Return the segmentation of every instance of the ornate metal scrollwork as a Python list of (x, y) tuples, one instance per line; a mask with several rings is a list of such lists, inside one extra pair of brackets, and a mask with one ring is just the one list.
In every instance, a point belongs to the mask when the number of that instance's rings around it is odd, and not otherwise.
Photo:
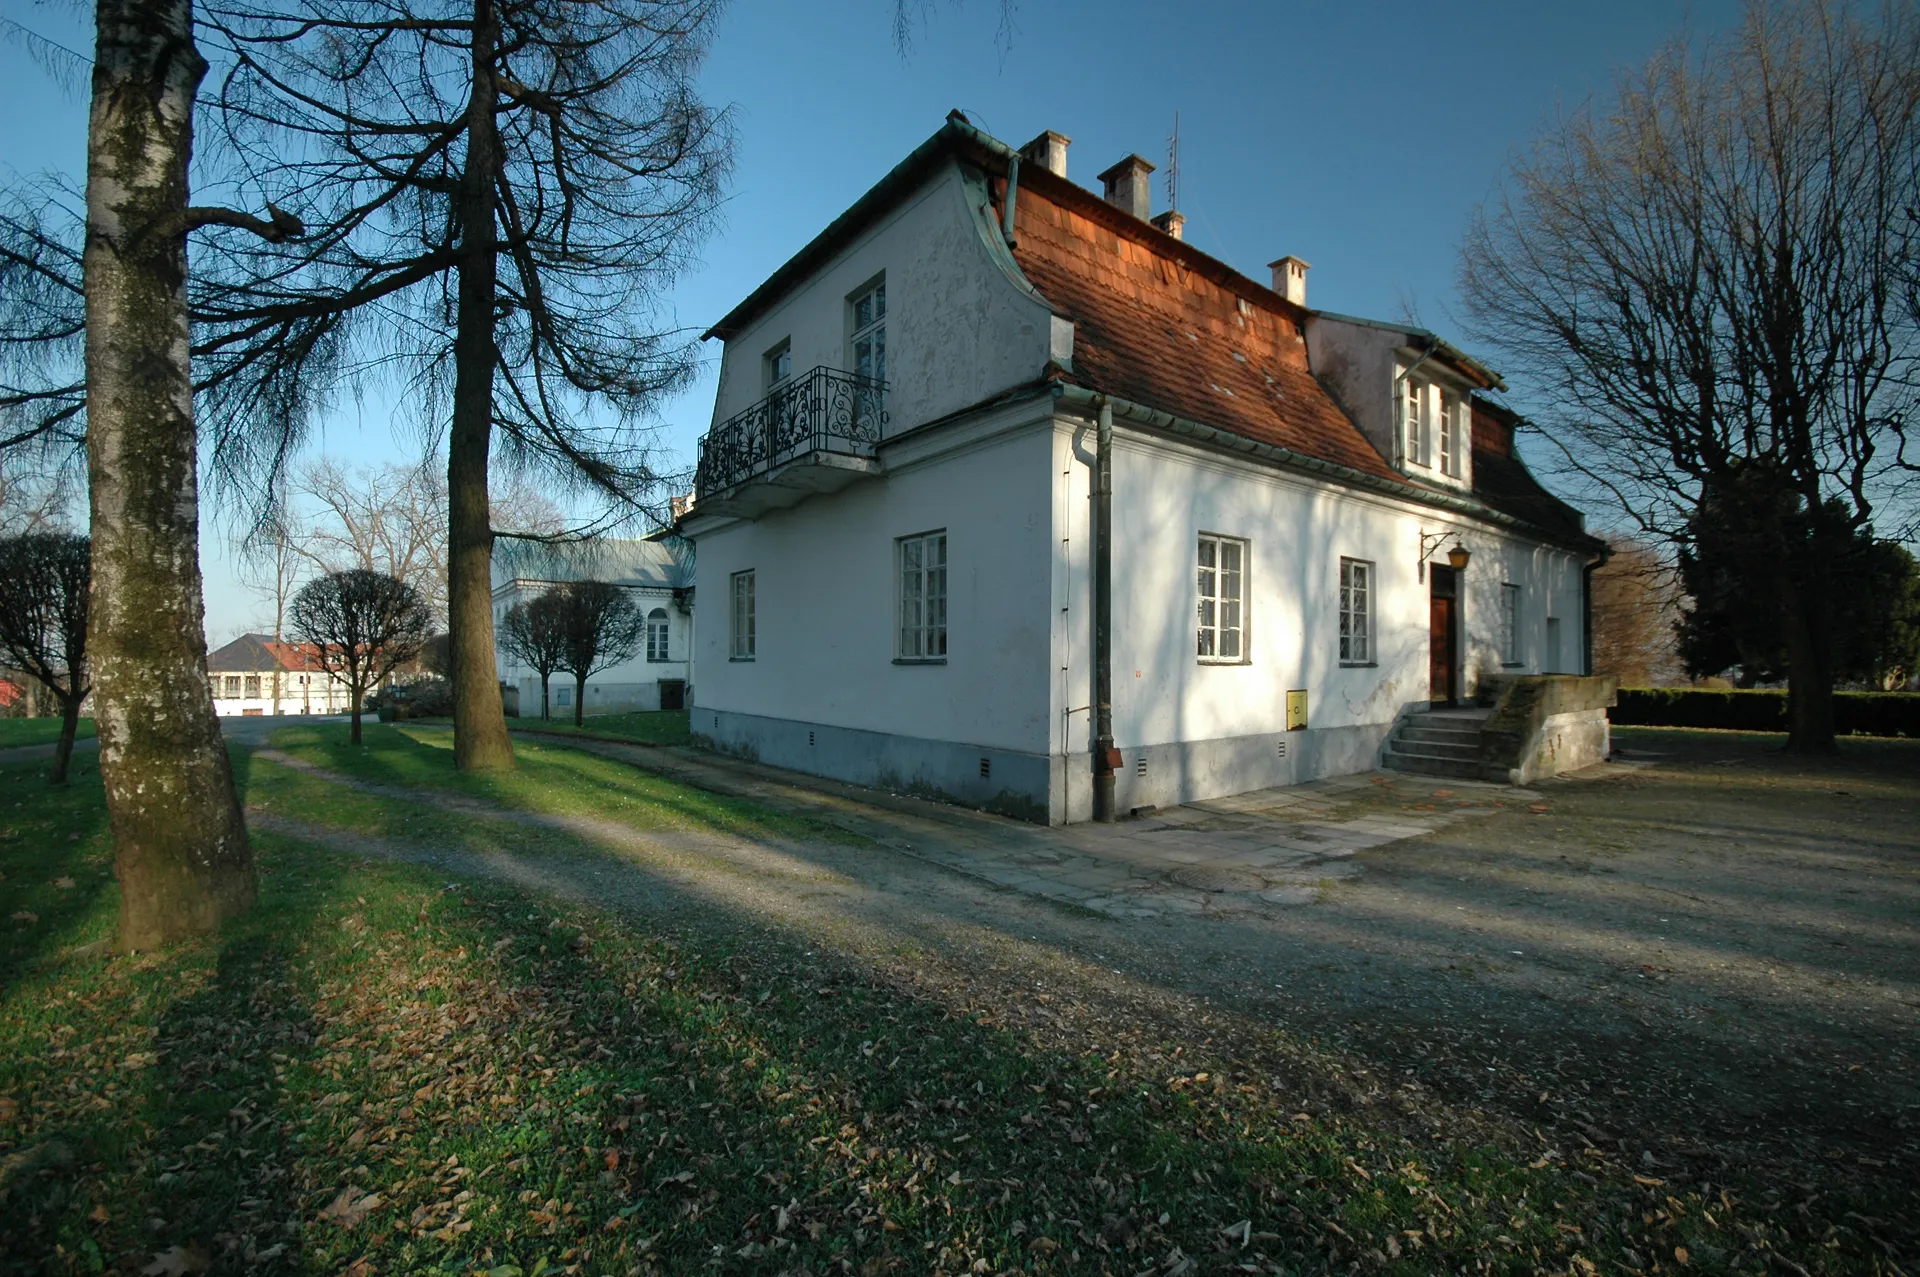
[(813, 453), (827, 452), (870, 457), (884, 435), (888, 420), (885, 383), (821, 366), (786, 382), (762, 400), (718, 426), (701, 441), (696, 483), (697, 500), (709, 499), (774, 468)]

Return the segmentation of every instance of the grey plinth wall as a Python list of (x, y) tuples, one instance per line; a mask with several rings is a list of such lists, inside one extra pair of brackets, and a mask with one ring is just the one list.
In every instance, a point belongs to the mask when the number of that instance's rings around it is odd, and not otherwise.
[(1617, 702), (1617, 681), (1610, 676), (1536, 675), (1516, 678), (1507, 683), (1481, 733), (1481, 760), (1487, 781), (1524, 785), (1539, 778), (1581, 768), (1605, 760), (1610, 749), (1610, 726), (1606, 711)]

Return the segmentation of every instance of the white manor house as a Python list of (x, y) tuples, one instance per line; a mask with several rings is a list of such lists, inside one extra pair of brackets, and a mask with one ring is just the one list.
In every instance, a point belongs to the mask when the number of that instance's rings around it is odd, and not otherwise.
[(695, 501), (677, 527), (698, 546), (692, 731), (714, 748), (817, 774), (933, 795), (1053, 824), (1374, 768), (1407, 713), (1466, 701), (1497, 675), (1585, 672), (1588, 573), (1605, 552), (1576, 512), (1541, 489), (1514, 453), (1512, 415), (1484, 396), (1504, 388), (1498, 375), (1429, 331), (1314, 311), (1306, 303), (1307, 262), (1284, 256), (1262, 284), (1183, 243), (1178, 212), (1149, 217), (1150, 163), (1131, 155), (1103, 173), (1104, 198), (1067, 180), (1068, 138), (1049, 132), (1016, 152), (957, 114), (710, 330), (725, 343), (712, 429), (702, 442)]

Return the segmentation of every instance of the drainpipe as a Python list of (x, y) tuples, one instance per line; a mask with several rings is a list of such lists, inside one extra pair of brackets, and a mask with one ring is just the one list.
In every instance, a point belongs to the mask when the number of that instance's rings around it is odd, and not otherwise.
[(1093, 771), (1093, 819), (1108, 824), (1115, 820), (1115, 776), (1117, 751), (1114, 746), (1111, 697), (1111, 590), (1112, 468), (1113, 412), (1105, 395), (1098, 396), (1097, 442), (1093, 494), (1094, 550), (1093, 595), (1094, 728)]
[(1016, 152), (1008, 158), (1006, 185), (1003, 203), (1002, 224), (1003, 238), (1010, 247), (1016, 243), (1015, 228), (1015, 213), (1020, 163), (1020, 155)]

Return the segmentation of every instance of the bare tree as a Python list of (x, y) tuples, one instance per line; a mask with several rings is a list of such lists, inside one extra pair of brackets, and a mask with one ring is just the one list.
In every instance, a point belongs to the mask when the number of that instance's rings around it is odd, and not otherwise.
[(319, 577), (301, 588), (293, 602), (293, 627), (300, 640), (313, 646), (322, 669), (348, 685), (351, 704), (351, 742), (361, 743), (364, 696), (401, 665), (413, 659), (431, 635), (431, 614), (414, 587), (390, 575), (358, 568)]
[(1920, 20), (1911, 8), (1891, 5), (1872, 16), (1822, 0), (1751, 0), (1740, 28), (1724, 45), (1699, 50), (1678, 42), (1621, 83), (1612, 107), (1584, 109), (1553, 126), (1476, 221), (1465, 244), (1462, 289), (1478, 334), (1534, 377), (1551, 407), (1545, 417), (1574, 470), (1647, 535), (1684, 551), (1693, 513), (1718, 492), (1759, 484), (1807, 515), (1839, 502), (1838, 536), (1815, 535), (1828, 519), (1782, 522), (1761, 562), (1772, 577), (1754, 596), (1775, 600), (1790, 657), (1790, 749), (1833, 749), (1831, 584), (1861, 529), (1898, 536), (1914, 505), (1902, 496), (1904, 447), (1917, 410), (1920, 333), (1900, 294), (1920, 251)]
[(33, 533), (0, 539), (0, 647), (17, 667), (29, 674), (51, 693), (61, 710), (62, 724), (49, 781), (54, 785), (66, 784), (81, 706), (89, 690), (86, 669), (86, 645), (92, 552), (87, 538), (55, 533)]
[(1665, 687), (1684, 681), (1675, 626), (1681, 618), (1682, 595), (1674, 565), (1660, 555), (1653, 546), (1626, 538), (1610, 537), (1611, 554), (1607, 562), (1592, 574), (1593, 672), (1615, 676), (1623, 687)]
[(583, 725), (587, 682), (591, 674), (631, 659), (640, 651), (645, 635), (644, 614), (623, 588), (607, 582), (588, 580), (568, 583), (555, 588), (547, 597), (558, 597), (562, 634), (562, 658), (558, 666), (575, 676), (575, 725)]
[(563, 589), (555, 589), (511, 606), (505, 615), (500, 635), (501, 651), (538, 672), (541, 686), (541, 719), (550, 719), (550, 680), (553, 674), (564, 667), (568, 646), (567, 610), (569, 598)]
[[(513, 765), (493, 663), (489, 464), (497, 446), (513, 463), (595, 491), (626, 509), (661, 496), (645, 421), (664, 395), (684, 385), (697, 365), (687, 334), (663, 332), (655, 304), (710, 220), (730, 151), (724, 118), (700, 105), (693, 80), (717, 7), (708, 0), (318, 0), (297, 9), (232, 0), (213, 10), (232, 66), (217, 95), (234, 153), (247, 159), (254, 177), (316, 227), (299, 258), (232, 247), (234, 272), (260, 281), (215, 324), (235, 334), (280, 328), (295, 347), (338, 351), (337, 370), (394, 372), (430, 421), (447, 423), (448, 595), (457, 763), (465, 770)], [(219, 456), (227, 466), (277, 467), (298, 438), (253, 419)]]

